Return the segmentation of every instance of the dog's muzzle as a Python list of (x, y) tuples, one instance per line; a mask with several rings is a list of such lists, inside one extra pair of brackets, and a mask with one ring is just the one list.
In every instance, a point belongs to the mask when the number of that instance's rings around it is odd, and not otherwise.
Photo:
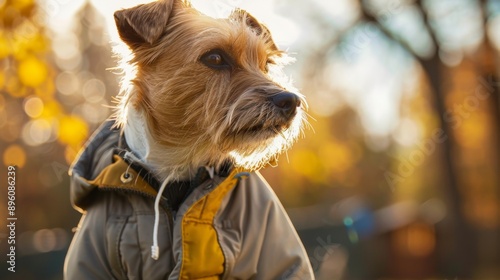
[(275, 95), (270, 98), (273, 104), (278, 108), (279, 108), (283, 115), (287, 118), (291, 118), (296, 113), (297, 109), (297, 107), (300, 107), (301, 103), (300, 99), (296, 94), (288, 92), (282, 92)]

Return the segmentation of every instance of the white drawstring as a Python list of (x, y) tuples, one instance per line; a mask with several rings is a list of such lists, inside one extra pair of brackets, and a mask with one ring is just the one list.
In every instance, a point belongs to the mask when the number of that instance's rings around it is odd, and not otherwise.
[[(159, 209), (160, 200), (165, 189), (167, 185), (170, 181), (173, 176), (173, 174), (171, 174), (164, 180), (156, 196), (155, 201), (154, 208), (155, 212), (155, 216), (153, 232), (153, 244), (151, 248), (151, 256), (154, 260), (158, 260), (159, 256), (158, 235), (159, 220), (160, 216)], [(214, 167), (205, 167), (211, 179), (213, 179), (215, 171)]]
[(154, 209), (155, 211), (155, 217), (153, 233), (153, 244), (151, 248), (151, 256), (154, 260), (158, 260), (159, 256), (158, 235), (159, 220), (160, 216), (159, 209), (160, 200), (162, 196), (162, 194), (168, 183), (171, 179), (172, 178), (172, 174), (171, 174), (164, 180), (159, 190), (155, 199)]

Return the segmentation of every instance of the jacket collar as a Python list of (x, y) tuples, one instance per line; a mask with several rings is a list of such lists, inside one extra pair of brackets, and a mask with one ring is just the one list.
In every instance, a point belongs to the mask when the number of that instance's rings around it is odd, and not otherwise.
[[(114, 121), (107, 121), (99, 127), (82, 149), (71, 167), (69, 172), (70, 176), (75, 177), (89, 189), (96, 189), (137, 193), (149, 197), (155, 197), (161, 184), (154, 175), (136, 159), (128, 147), (118, 128), (114, 127)], [(171, 210), (176, 211), (180, 205), (193, 190), (211, 177), (204, 167), (201, 167), (194, 178), (189, 181), (176, 181), (169, 183), (163, 194), (162, 204)], [(225, 164), (217, 174), (220, 177), (227, 177), (232, 169), (230, 164)], [(75, 205), (79, 206), (77, 202), (85, 197), (73, 197)], [(90, 191), (76, 192), (82, 194), (79, 196), (86, 196)]]

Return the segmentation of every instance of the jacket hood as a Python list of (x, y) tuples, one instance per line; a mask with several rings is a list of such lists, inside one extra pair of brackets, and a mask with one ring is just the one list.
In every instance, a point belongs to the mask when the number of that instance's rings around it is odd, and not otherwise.
[(104, 168), (112, 163), (112, 155), (113, 149), (118, 147), (119, 137), (120, 133), (118, 129), (113, 129), (114, 121), (107, 121), (98, 128), (80, 151), (75, 160), (72, 164), (69, 170), (69, 176), (71, 177), (70, 196), (71, 202), (76, 209), (82, 212), (89, 202), (89, 196), (99, 187), (91, 182), (101, 173)]
[[(107, 190), (137, 193), (154, 199), (161, 185), (152, 172), (142, 165), (135, 155), (130, 151), (120, 130), (114, 126), (114, 121), (107, 121), (100, 126), (83, 147), (70, 169), (68, 174), (72, 177), (70, 194), (72, 204), (78, 211), (83, 212), (90, 202), (92, 197), (96, 190)], [(191, 180), (170, 182), (163, 193), (162, 205), (175, 212), (183, 201), (194, 189), (212, 176), (205, 167), (200, 167), (196, 175)], [(220, 177), (227, 177), (232, 169), (228, 162), (216, 173)]]

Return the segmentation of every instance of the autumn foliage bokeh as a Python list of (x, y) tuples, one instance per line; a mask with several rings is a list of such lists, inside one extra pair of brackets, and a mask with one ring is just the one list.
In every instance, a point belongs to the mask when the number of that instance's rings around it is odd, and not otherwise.
[[(500, 277), (500, 140), (499, 63), (500, 32), (500, 4), (494, 0), (426, 1), (382, 0), (376, 1), (276, 0), (255, 2), (233, 1), (237, 4), (261, 5), (282, 19), (271, 31), (296, 34), (295, 41), (285, 47), (298, 61), (286, 69), (308, 100), (311, 127), (294, 147), (280, 158), (278, 167), (262, 171), (284, 204), (304, 243), (319, 279), (400, 279), (441, 278), (494, 279)], [(0, 152), (3, 169), (10, 165), (18, 165), (19, 237), (19, 259), (25, 266), (20, 273), (25, 279), (60, 279), (64, 255), (79, 217), (69, 203), (67, 170), (84, 142), (96, 127), (112, 113), (113, 97), (118, 91), (119, 74), (110, 70), (115, 64), (105, 18), (112, 18), (112, 10), (102, 14), (104, 2), (82, 1), (71, 22), (55, 28), (53, 17), (62, 12), (69, 1), (0, 0)], [(232, 2), (219, 0), (216, 7)], [(0, 220), (5, 220), (5, 213), (0, 210)], [(4, 246), (0, 229), (0, 250)], [(0, 198), (0, 207), (5, 204), (3, 194)]]

